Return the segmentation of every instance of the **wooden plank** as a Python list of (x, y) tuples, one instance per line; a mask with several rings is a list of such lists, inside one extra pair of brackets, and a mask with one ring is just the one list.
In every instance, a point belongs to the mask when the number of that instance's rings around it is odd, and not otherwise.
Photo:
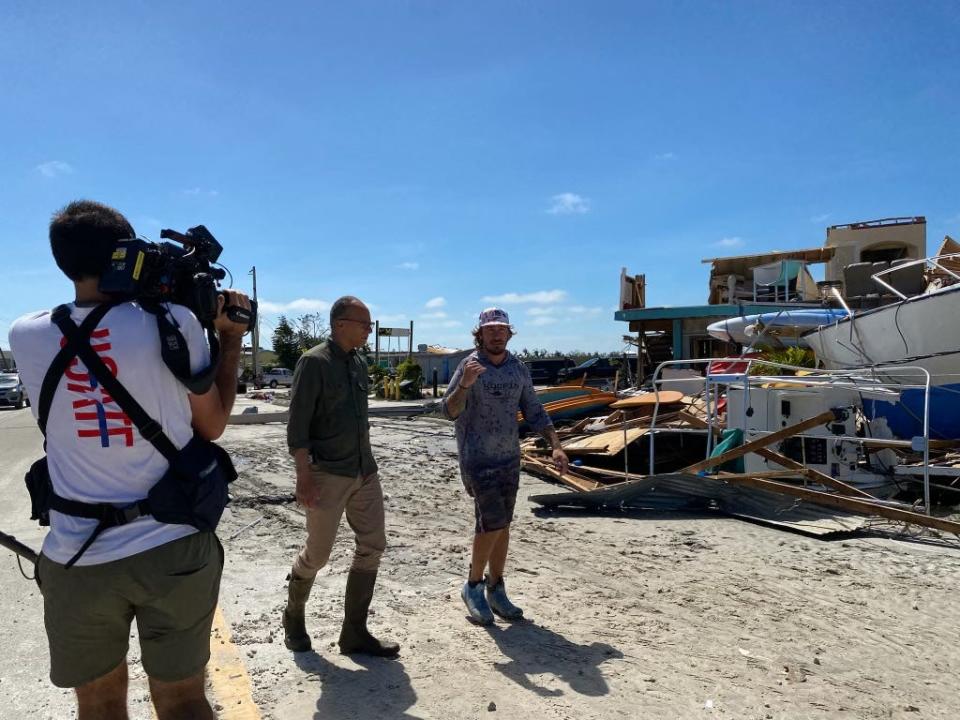
[(875, 499), (872, 495), (817, 470), (806, 466), (770, 449), (762, 448), (755, 451), (758, 455), (779, 465), (797, 471), (809, 479), (833, 488), (847, 496)]
[(521, 466), (525, 469), (554, 479), (567, 486), (580, 491), (585, 492), (596, 489), (603, 484), (576, 475), (573, 473), (562, 474), (553, 467), (552, 464), (547, 464), (530, 457), (525, 457), (521, 459)]
[(784, 428), (750, 442), (744, 444), (739, 447), (715, 457), (709, 458), (684, 468), (679, 472), (694, 474), (698, 472), (727, 462), (741, 457), (760, 448), (764, 448), (779, 441), (798, 434), (810, 429), (823, 425), (836, 419), (835, 413), (830, 410), (809, 419)]
[(773, 480), (767, 480), (744, 475), (726, 475), (721, 478), (705, 476), (707, 479), (739, 485), (797, 497), (817, 504), (841, 508), (854, 513), (877, 516), (939, 530), (960, 536), (960, 522), (951, 521), (901, 509), (875, 502), (818, 491), (787, 484)]
[[(784, 467), (794, 470), (801, 473), (808, 478), (833, 488), (846, 495), (856, 497), (873, 498), (873, 496), (867, 493), (814, 469), (810, 468), (768, 448), (757, 448), (753, 452)], [(681, 418), (693, 425), (703, 428), (709, 427), (707, 423), (700, 419), (681, 411), (679, 414)]]
[[(705, 429), (709, 428), (709, 424), (701, 418), (696, 416), (685, 410), (682, 410), (677, 413), (677, 417), (694, 427), (701, 429)], [(713, 429), (714, 435), (720, 436), (721, 428), (714, 424)]]
[[(797, 474), (791, 470), (782, 470), (778, 471), (769, 471), (753, 472), (749, 473), (749, 477), (755, 478), (766, 479), (795, 478)], [(734, 478), (743, 476), (743, 473), (732, 473), (722, 471), (710, 476), (713, 479), (723, 479), (729, 476)]]
[(659, 393), (653, 392), (622, 398), (611, 404), (611, 408), (616, 409), (631, 408), (656, 405), (659, 397), (659, 402), (661, 406), (679, 403), (683, 401), (684, 396), (682, 392), (666, 390)]
[(643, 428), (615, 429), (570, 442), (563, 443), (564, 452), (578, 454), (601, 454), (611, 456), (623, 451), (624, 447), (645, 434), (649, 429)]

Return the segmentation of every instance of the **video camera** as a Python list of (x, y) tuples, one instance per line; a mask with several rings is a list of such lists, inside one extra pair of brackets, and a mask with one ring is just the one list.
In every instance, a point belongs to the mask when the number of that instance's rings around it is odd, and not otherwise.
[[(100, 277), (99, 289), (102, 293), (130, 299), (177, 303), (188, 307), (205, 327), (211, 327), (217, 315), (219, 283), (227, 275), (223, 267), (214, 267), (223, 249), (221, 245), (203, 225), (188, 229), (185, 235), (170, 229), (161, 230), (160, 237), (177, 243), (155, 243), (137, 238), (119, 239), (112, 253), (109, 267)], [(248, 329), (252, 329), (256, 321), (256, 304), (251, 301), (251, 311), (235, 306), (228, 306), (225, 313), (235, 322), (247, 324)]]

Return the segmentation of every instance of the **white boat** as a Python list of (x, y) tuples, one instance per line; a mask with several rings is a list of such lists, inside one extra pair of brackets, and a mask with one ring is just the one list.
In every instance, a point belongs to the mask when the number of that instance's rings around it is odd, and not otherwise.
[(805, 308), (803, 309), (788, 309), (760, 314), (728, 318), (708, 325), (707, 332), (716, 339), (751, 346), (757, 344), (792, 346), (803, 345), (799, 337), (812, 329), (835, 322), (848, 316), (847, 310), (823, 308)]
[[(895, 365), (917, 367), (930, 372), (930, 438), (960, 438), (960, 284), (955, 284), (873, 309), (856, 312), (845, 318), (808, 332), (802, 339), (827, 369), (848, 369), (863, 368), (883, 381), (924, 386), (926, 380), (924, 374), (893, 369)], [(885, 416), (894, 435), (906, 438), (923, 435), (924, 389), (904, 389), (899, 403), (874, 402), (873, 409), (877, 415)]]

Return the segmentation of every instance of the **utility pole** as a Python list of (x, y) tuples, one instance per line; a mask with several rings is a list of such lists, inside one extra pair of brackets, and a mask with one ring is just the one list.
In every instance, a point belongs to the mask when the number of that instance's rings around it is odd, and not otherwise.
[[(252, 339), (252, 373), (254, 382), (257, 382), (258, 370), (259, 332), (259, 324), (260, 318), (258, 313), (251, 333)], [(253, 300), (256, 304), (257, 298), (257, 288), (256, 269), (254, 265), (248, 273), (252, 275), (253, 281)]]

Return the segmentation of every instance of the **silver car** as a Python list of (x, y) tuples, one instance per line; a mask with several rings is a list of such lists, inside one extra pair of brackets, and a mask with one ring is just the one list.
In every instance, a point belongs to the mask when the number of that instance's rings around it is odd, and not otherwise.
[(272, 388), (276, 388), (279, 386), (284, 386), (288, 387), (292, 386), (293, 376), (293, 372), (286, 368), (274, 368), (263, 373), (259, 383), (261, 387), (266, 386)]
[(21, 381), (18, 373), (1, 372), (0, 375), (0, 405), (11, 405), (19, 409), (25, 407), (30, 404), (25, 388)]

